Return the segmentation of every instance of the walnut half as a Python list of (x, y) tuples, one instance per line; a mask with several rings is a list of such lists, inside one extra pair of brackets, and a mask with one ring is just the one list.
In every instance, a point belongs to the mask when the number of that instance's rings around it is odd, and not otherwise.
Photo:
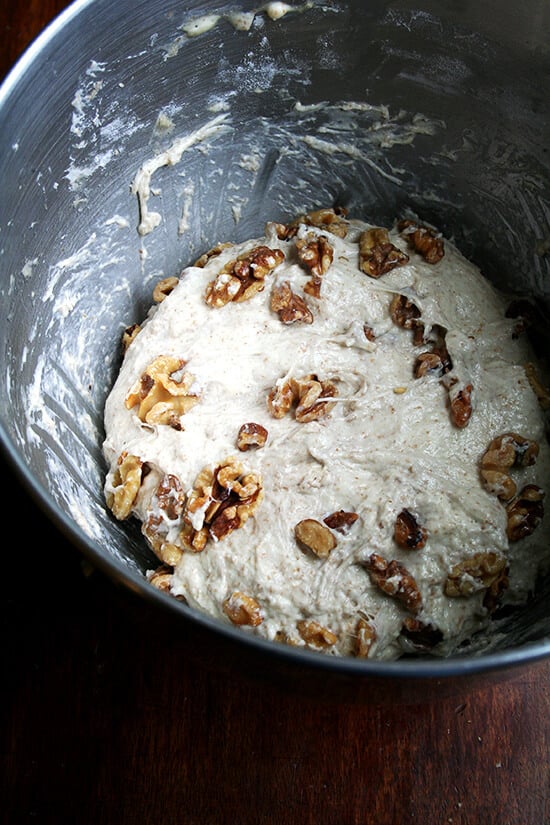
[(331, 399), (337, 396), (337, 389), (331, 381), (320, 380), (316, 374), (310, 374), (298, 379), (286, 379), (282, 382), (278, 382), (268, 395), (267, 406), (272, 416), (276, 418), (282, 418), (288, 413), (294, 404), (296, 404), (295, 417), (299, 423), (306, 423), (324, 418), (329, 414), (335, 404)]
[(413, 614), (417, 614), (422, 606), (422, 597), (415, 579), (405, 567), (396, 560), (388, 561), (379, 555), (373, 553), (365, 563), (366, 568), (373, 583), (384, 593), (394, 598)]
[(118, 458), (116, 467), (109, 477), (112, 487), (106, 494), (106, 503), (118, 520), (124, 520), (128, 518), (141, 487), (144, 466), (142, 461), (138, 456), (130, 455), (124, 451)]
[(191, 409), (199, 400), (199, 396), (191, 390), (195, 377), (187, 372), (182, 372), (186, 360), (172, 356), (160, 355), (152, 362), (131, 389), (124, 403), (129, 410), (138, 405), (138, 417), (143, 423), (168, 425), (177, 430), (182, 430), (181, 417)]
[(409, 550), (418, 550), (425, 546), (427, 538), (427, 531), (419, 522), (416, 516), (407, 509), (405, 507), (397, 516), (394, 528), (394, 538), (396, 542), (401, 548)]
[(241, 528), (254, 513), (263, 499), (263, 487), (261, 477), (255, 473), (246, 471), (242, 464), (233, 457), (229, 457), (214, 469), (204, 468), (196, 479), (193, 489), (189, 495), (184, 516), (185, 525), (181, 536), (187, 548), (196, 551), (202, 550), (208, 538), (218, 541), (237, 529)]
[(288, 325), (298, 322), (309, 324), (313, 323), (313, 315), (302, 297), (293, 292), (289, 282), (286, 281), (281, 284), (273, 288), (271, 295), (271, 301), (270, 305), (272, 310), (278, 313), (279, 318), (283, 324)]
[(329, 528), (315, 519), (307, 518), (297, 523), (294, 530), (296, 540), (300, 546), (310, 551), (316, 556), (322, 559), (328, 558), (329, 554), (336, 546), (337, 542)]
[(401, 266), (409, 261), (409, 256), (391, 243), (388, 231), (383, 228), (370, 228), (361, 234), (359, 238), (359, 267), (361, 271), (373, 278), (378, 278), (396, 267)]
[(444, 587), (444, 591), (447, 596), (452, 598), (461, 597), (468, 597), (481, 590), (491, 587), (507, 567), (506, 559), (494, 552), (479, 552), (454, 566), (448, 575)]
[(284, 261), (284, 254), (279, 248), (273, 249), (266, 246), (259, 246), (242, 254), (236, 259), (226, 264), (216, 278), (208, 284), (205, 295), (205, 300), (208, 305), (214, 308), (219, 308), (231, 302), (241, 302), (249, 299), (264, 289), (266, 276)]
[(432, 228), (416, 223), (411, 220), (403, 220), (398, 223), (398, 229), (405, 239), (410, 247), (421, 255), (426, 262), (433, 265), (439, 262), (444, 256), (444, 243), (441, 237)]

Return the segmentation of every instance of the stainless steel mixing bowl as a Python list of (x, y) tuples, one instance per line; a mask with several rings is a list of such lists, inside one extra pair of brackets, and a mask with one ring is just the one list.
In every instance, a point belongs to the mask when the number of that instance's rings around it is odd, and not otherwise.
[[(101, 570), (181, 623), (192, 624), (223, 645), (239, 647), (252, 660), (271, 661), (290, 680), (304, 671), (358, 683), (378, 679), (438, 679), (493, 672), (550, 656), (548, 583), (542, 583), (530, 606), (504, 621), (498, 641), (444, 661), (417, 658), (388, 663), (333, 658), (262, 642), (201, 615), (149, 586), (143, 573), (155, 563), (135, 525), (116, 523), (103, 502), (102, 409), (119, 364), (119, 342), (123, 328), (142, 319), (150, 304), (152, 287), (220, 240), (242, 240), (261, 233), (266, 219), (285, 219), (303, 210), (336, 203), (348, 206), (352, 215), (387, 224), (409, 209), (439, 227), (503, 289), (531, 295), (544, 308), (550, 289), (548, 246), (549, 7), (545, 0), (517, 4), (492, 0), (476, 3), (345, 0), (256, 4), (247, 0), (235, 4), (210, 0), (78, 0), (33, 43), (0, 90), (0, 254), (1, 326), (0, 433), (4, 452), (25, 487), (58, 526)], [(143, 167), (152, 192), (141, 213), (133, 183)], [(145, 235), (138, 232), (138, 224), (153, 211), (158, 226)], [(152, 160), (170, 148), (162, 163)]]

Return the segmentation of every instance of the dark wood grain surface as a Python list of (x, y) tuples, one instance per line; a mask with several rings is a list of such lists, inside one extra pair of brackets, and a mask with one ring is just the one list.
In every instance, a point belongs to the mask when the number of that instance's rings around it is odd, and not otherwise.
[[(550, 823), (550, 661), (495, 676), (488, 682), (461, 683), (408, 696), (405, 689), (398, 702), (358, 700), (322, 689), (322, 681), (299, 690), (288, 681), (257, 677), (238, 656), (218, 666), (217, 653), (206, 639), (178, 626), (90, 568), (12, 481), (3, 517), (2, 676), (2, 821), (14, 825), (25, 822), (124, 825), (131, 823), (202, 825), (278, 823), (285, 825), (399, 825), (412, 822), (421, 825), (544, 825)], [(61, 0), (0, 1), (0, 73), (3, 77), (32, 39), (67, 4)], [(8, 531), (18, 508), (34, 529), (23, 541)]]

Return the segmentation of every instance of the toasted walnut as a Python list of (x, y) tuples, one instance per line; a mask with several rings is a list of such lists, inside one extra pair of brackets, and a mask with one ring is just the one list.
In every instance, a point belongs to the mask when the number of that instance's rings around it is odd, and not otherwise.
[(178, 430), (182, 429), (180, 418), (192, 408), (199, 400), (199, 396), (191, 391), (195, 379), (189, 372), (183, 372), (178, 379), (176, 374), (181, 372), (186, 363), (183, 359), (170, 356), (158, 356), (147, 368), (140, 378), (132, 388), (124, 403), (129, 410), (139, 404), (138, 416), (141, 421), (151, 424), (166, 424)]
[(443, 240), (432, 228), (418, 224), (411, 220), (403, 220), (398, 223), (398, 230), (405, 238), (409, 246), (421, 255), (428, 264), (437, 264), (444, 256), (444, 245)]
[(316, 621), (312, 620), (301, 620), (297, 622), (297, 629), (302, 639), (309, 645), (319, 648), (327, 648), (334, 645), (338, 641), (338, 637), (332, 632)]
[(407, 509), (403, 509), (397, 516), (394, 528), (394, 538), (396, 542), (401, 548), (410, 550), (415, 549), (421, 549), (425, 546), (427, 538), (427, 530), (419, 524), (417, 518)]
[(204, 468), (198, 476), (188, 497), (184, 518), (185, 525), (181, 535), (183, 542), (188, 549), (197, 552), (203, 549), (208, 539), (220, 540), (236, 529), (242, 527), (255, 512), (264, 497), (261, 476), (245, 470), (242, 464), (233, 457), (229, 457), (214, 469)]
[(236, 260), (230, 261), (207, 287), (205, 295), (206, 303), (215, 308), (221, 307), (230, 302), (241, 302), (249, 299), (265, 288), (265, 277), (284, 261), (284, 253), (278, 249), (271, 249), (266, 246), (259, 246), (240, 255)]
[(280, 319), (284, 324), (289, 325), (297, 322), (301, 322), (309, 324), (313, 323), (313, 316), (304, 299), (292, 291), (289, 281), (286, 281), (281, 284), (273, 288), (271, 295), (271, 301), (270, 305), (272, 310), (278, 313)]
[(450, 403), (450, 415), (452, 423), (457, 427), (462, 429), (468, 425), (472, 412), (472, 405), (471, 396), (473, 388), (472, 384), (468, 384), (458, 390), (452, 389), (452, 384), (449, 391)]
[(324, 523), (330, 528), (344, 534), (348, 532), (352, 526), (359, 518), (358, 514), (353, 512), (348, 512), (341, 509), (329, 515), (323, 519)]
[(361, 271), (373, 278), (378, 278), (396, 267), (401, 266), (409, 261), (409, 256), (396, 247), (390, 240), (388, 231), (383, 228), (371, 228), (361, 233), (359, 240), (359, 267)]
[(333, 262), (334, 250), (327, 238), (323, 235), (318, 236), (310, 233), (304, 238), (296, 240), (296, 247), (299, 259), (314, 276), (321, 278), (327, 271)]
[(170, 593), (173, 574), (173, 569), (170, 565), (163, 564), (151, 573), (148, 579), (149, 583), (155, 587), (155, 588), (167, 593)]
[(294, 532), (297, 541), (300, 546), (307, 549), (320, 558), (325, 559), (336, 546), (337, 542), (329, 528), (314, 519), (307, 518), (296, 524)]
[(422, 597), (415, 579), (405, 567), (396, 560), (388, 561), (374, 552), (365, 563), (366, 568), (373, 583), (384, 593), (394, 598), (413, 614), (417, 614), (422, 606)]
[(153, 291), (153, 300), (157, 303), (161, 303), (175, 288), (179, 284), (179, 279), (174, 276), (170, 276), (163, 279), (157, 283)]
[(284, 629), (278, 629), (274, 635), (274, 641), (282, 644), (286, 644), (295, 647), (299, 645), (299, 642), (294, 638)]
[(490, 584), (485, 593), (483, 600), (483, 606), (485, 607), (489, 614), (492, 614), (497, 610), (500, 605), (502, 595), (509, 585), (509, 580), (508, 575), (509, 569), (506, 565), (496, 579)]
[(273, 417), (278, 419), (284, 417), (289, 411), (294, 403), (295, 397), (293, 385), (292, 381), (288, 379), (282, 381), (278, 381), (276, 385), (270, 392), (268, 396), (267, 403), (269, 411)]
[(376, 340), (376, 338), (373, 328), (366, 324), (363, 325), (363, 330), (365, 337), (368, 341), (372, 342)]
[(452, 363), (448, 351), (444, 345), (439, 347), (435, 347), (430, 351), (422, 353), (417, 357), (414, 367), (414, 374), (415, 378), (421, 378), (431, 373), (441, 376), (449, 372), (452, 368)]
[(449, 597), (468, 597), (473, 594), (489, 587), (500, 577), (502, 571), (506, 569), (506, 559), (495, 552), (480, 552), (464, 560), (453, 567), (448, 575), (444, 587), (445, 594)]
[(270, 413), (276, 418), (283, 418), (288, 412), (296, 402), (295, 418), (300, 423), (305, 423), (326, 417), (334, 407), (335, 402), (328, 400), (337, 396), (337, 390), (332, 382), (319, 380), (315, 374), (310, 374), (298, 379), (287, 379), (278, 382), (268, 395), (267, 404)]
[(223, 250), (232, 246), (232, 244), (227, 242), (219, 243), (212, 248), (201, 256), (194, 264), (195, 267), (204, 268), (209, 261), (213, 258), (219, 256)]
[(137, 336), (141, 329), (140, 324), (133, 324), (125, 329), (123, 333), (122, 340), (122, 345), (123, 353), (125, 354), (131, 344)]
[(143, 476), (143, 463), (141, 459), (124, 451), (118, 458), (117, 466), (112, 475), (112, 491), (108, 491), (106, 495), (107, 505), (118, 520), (124, 520), (128, 518), (140, 489)]
[(312, 211), (306, 214), (298, 216), (289, 226), (290, 233), (301, 224), (327, 230), (332, 234), (342, 238), (346, 237), (348, 229), (348, 224), (345, 218), (347, 214), (347, 210), (343, 207), (335, 208), (324, 208)]
[(536, 485), (530, 484), (524, 487), (513, 501), (506, 506), (507, 518), (507, 534), (510, 541), (515, 542), (533, 533), (543, 519), (544, 513), (543, 501), (545, 494), (543, 490)]
[(296, 235), (298, 230), (298, 224), (285, 224), (280, 222), (270, 221), (265, 224), (265, 234), (268, 235), (274, 232), (279, 240), (288, 240)]
[(542, 384), (534, 364), (530, 363), (525, 363), (524, 368), (528, 381), (539, 402), (541, 409), (546, 410), (550, 410), (550, 390)]
[(260, 605), (254, 598), (236, 590), (223, 603), (223, 610), (233, 624), (241, 626), (245, 625), (255, 627), (261, 624), (264, 619)]
[(158, 558), (167, 564), (174, 566), (178, 563), (183, 553), (183, 549), (181, 545), (166, 539), (172, 526), (179, 530), (180, 521), (186, 507), (186, 494), (177, 476), (170, 474), (165, 474), (161, 479), (151, 499), (148, 518), (143, 522), (142, 531)]
[(400, 294), (395, 294), (391, 300), (389, 309), (392, 320), (396, 325), (406, 329), (414, 329), (417, 327), (421, 313), (417, 306), (405, 296)]
[(509, 472), (512, 468), (530, 466), (534, 464), (539, 452), (539, 447), (537, 443), (513, 432), (508, 432), (498, 436), (491, 441), (483, 455), (480, 462), (480, 476), (485, 489), (494, 494), (504, 501), (511, 499), (516, 494), (516, 485)]
[(355, 632), (355, 646), (354, 653), (357, 658), (368, 658), (368, 657), (377, 638), (376, 630), (374, 624), (368, 618), (360, 617), (356, 625)]
[(443, 640), (443, 634), (441, 630), (430, 623), (426, 624), (422, 622), (417, 618), (408, 616), (404, 619), (401, 631), (401, 635), (415, 650), (422, 651), (428, 651), (432, 649)]
[(319, 380), (316, 375), (312, 374), (301, 379), (294, 381), (294, 392), (298, 402), (295, 413), (296, 420), (301, 423), (305, 423), (323, 418), (327, 416), (335, 405), (335, 403), (328, 400), (337, 396), (337, 392), (336, 388), (332, 382)]
[(261, 425), (253, 422), (242, 424), (239, 430), (237, 438), (237, 446), (240, 451), (247, 451), (253, 448), (261, 448), (266, 444), (268, 433), (267, 429)]
[(318, 276), (314, 276), (305, 283), (303, 288), (306, 293), (317, 299), (321, 297), (322, 278)]

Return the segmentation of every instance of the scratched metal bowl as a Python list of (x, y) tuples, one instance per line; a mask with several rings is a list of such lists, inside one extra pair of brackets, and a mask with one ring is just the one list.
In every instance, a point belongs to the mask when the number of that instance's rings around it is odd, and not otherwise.
[[(0, 432), (4, 455), (31, 498), (92, 563), (187, 633), (191, 630), (218, 661), (246, 663), (248, 670), (338, 696), (342, 687), (355, 696), (394, 696), (393, 684), (405, 695), (427, 683), (445, 685), (471, 677), (503, 674), (550, 656), (550, 587), (542, 581), (529, 606), (502, 621), (497, 639), (445, 660), (417, 657), (388, 662), (341, 659), (265, 642), (197, 613), (147, 584), (144, 572), (156, 563), (134, 525), (116, 523), (103, 501), (102, 414), (104, 402), (118, 369), (122, 328), (143, 319), (158, 278), (174, 274), (219, 240), (243, 240), (261, 233), (266, 219), (285, 219), (302, 210), (336, 203), (348, 206), (352, 215), (387, 224), (408, 208), (440, 228), (503, 289), (532, 295), (543, 308), (550, 292), (549, 229), (548, 225), (550, 13), (547, 1), (461, 3), (361, 0), (264, 5), (242, 0), (237, 4), (207, 0), (77, 0), (35, 41), (4, 82), (0, 92), (0, 315)], [(174, 145), (173, 164), (152, 170), (148, 209), (160, 224), (144, 236), (138, 232), (140, 217), (133, 181), (142, 164)]]

